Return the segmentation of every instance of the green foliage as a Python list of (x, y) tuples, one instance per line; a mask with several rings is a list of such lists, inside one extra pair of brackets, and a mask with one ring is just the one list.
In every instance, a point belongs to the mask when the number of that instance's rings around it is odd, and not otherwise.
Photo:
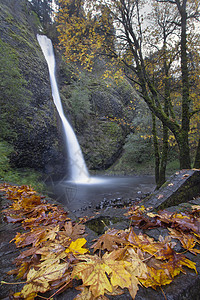
[(19, 67), (19, 63), (16, 52), (10, 48), (7, 44), (0, 40), (0, 58), (1, 66), (5, 67), (0, 70), (1, 78), (0, 87), (2, 91), (7, 94), (4, 94), (6, 98), (5, 100), (14, 100), (16, 96), (20, 95), (24, 92), (20, 90), (26, 83), (26, 81), (25, 81), (20, 73)]
[(135, 134), (131, 133), (132, 134), (129, 134), (126, 140), (126, 143), (124, 147), (125, 153), (126, 153), (125, 158), (128, 161), (132, 164), (136, 163), (137, 164), (145, 163), (146, 162), (151, 160), (153, 156), (153, 149), (152, 144), (150, 139), (143, 140), (145, 139), (141, 138), (139, 134)]
[(167, 174), (172, 175), (175, 171), (179, 170), (179, 162), (178, 157), (177, 159), (171, 160), (168, 162), (167, 167)]
[(0, 99), (1, 111), (0, 128), (1, 126), (0, 138), (6, 138), (9, 132), (9, 137), (15, 138), (16, 134), (15, 130), (17, 120), (16, 119), (17, 116), (20, 119), (20, 112), (21, 105), (27, 103), (30, 96), (30, 92), (25, 88), (26, 82), (21, 73), (20, 73), (18, 57), (16, 52), (10, 47), (0, 39), (0, 75), (1, 79), (0, 84)]
[(133, 173), (142, 174), (153, 174), (154, 172), (154, 167), (153, 146), (151, 140), (142, 138), (141, 137), (139, 133), (137, 134), (130, 133), (126, 138), (126, 142), (124, 146), (124, 150), (122, 155), (118, 162), (112, 167), (110, 168), (109, 172), (113, 173), (128, 174), (135, 174)]
[(73, 113), (77, 119), (84, 119), (86, 114), (89, 114), (90, 112), (90, 91), (84, 81), (80, 80), (80, 81), (74, 83), (71, 88), (72, 88), (71, 93), (69, 100), (71, 108)]
[(3, 180), (6, 173), (10, 168), (9, 160), (8, 156), (13, 152), (13, 147), (7, 143), (2, 141), (0, 143), (0, 179)]
[(52, 22), (52, 18), (51, 20), (52, 14), (52, 0), (45, 1), (37, 0), (31, 0), (32, 7), (35, 12), (38, 16), (44, 26)]
[(37, 188), (39, 192), (40, 191), (44, 190), (44, 185), (40, 180), (40, 174), (37, 172), (31, 169), (15, 169), (10, 166), (9, 157), (14, 150), (12, 146), (8, 143), (4, 141), (0, 140), (0, 180), (3, 181), (10, 182), (21, 185), (30, 185), (35, 188)]
[(176, 144), (174, 147), (172, 146), (169, 147), (168, 160), (166, 171), (167, 175), (171, 175), (177, 171), (178, 169), (179, 171), (179, 156), (178, 147)]
[(12, 23), (13, 21), (13, 16), (11, 14), (7, 13), (6, 20), (8, 23)]
[(32, 21), (36, 27), (37, 26), (38, 28), (42, 28), (42, 26), (39, 18), (36, 12), (33, 11), (31, 12), (32, 16)]
[[(62, 99), (64, 102), (68, 111), (71, 113), (75, 122), (75, 126), (78, 130), (84, 125), (87, 120), (87, 116), (91, 113), (91, 106), (90, 102), (91, 94), (90, 84), (90, 80), (84, 72), (81, 74), (79, 74), (79, 78), (75, 77), (72, 81), (70, 85), (68, 84), (64, 85), (64, 86), (61, 92)], [(66, 70), (68, 76), (69, 70)]]

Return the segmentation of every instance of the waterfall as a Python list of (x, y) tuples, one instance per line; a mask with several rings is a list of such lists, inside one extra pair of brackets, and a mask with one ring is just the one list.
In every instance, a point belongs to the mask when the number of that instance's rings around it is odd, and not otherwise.
[(64, 114), (62, 105), (57, 84), (55, 73), (55, 58), (52, 43), (50, 39), (43, 35), (37, 35), (37, 39), (40, 46), (47, 62), (48, 66), (51, 85), (53, 99), (59, 115), (63, 124), (64, 132), (66, 139), (69, 162), (70, 176), (70, 180), (77, 182), (87, 182), (89, 179), (89, 175), (83, 156), (82, 152), (75, 134), (71, 126), (66, 118)]

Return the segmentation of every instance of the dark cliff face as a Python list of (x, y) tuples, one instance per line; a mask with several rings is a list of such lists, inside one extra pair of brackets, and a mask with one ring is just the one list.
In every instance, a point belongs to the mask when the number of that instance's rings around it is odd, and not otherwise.
[[(67, 161), (62, 133), (62, 127), (52, 99), (47, 64), (37, 41), (36, 35), (41, 27), (38, 17), (31, 9), (31, 4), (26, 0), (2, 0), (0, 4), (1, 30), (0, 48), (1, 59), (0, 63), (4, 66), (1, 72), (2, 79), (0, 100), (1, 108), (1, 119), (0, 124), (3, 129), (0, 135), (0, 139), (6, 140), (15, 147), (10, 157), (10, 161), (14, 167), (27, 168), (33, 168), (48, 174), (64, 175), (66, 169)], [(76, 133), (86, 159), (87, 166), (91, 169), (105, 169), (114, 163), (120, 154), (128, 131), (127, 127), (111, 121), (115, 118), (119, 119), (128, 115), (130, 121), (134, 115), (128, 111), (131, 88), (124, 85), (118, 86), (109, 86), (94, 74), (90, 75), (84, 72), (79, 78), (73, 72), (73, 66), (67, 65), (56, 50), (57, 68), (57, 74), (64, 110)]]
[[(1, 131), (1, 138), (5, 139), (13, 145), (15, 150), (11, 156), (11, 162), (14, 167), (26, 167), (33, 168), (37, 170), (53, 170), (55, 166), (62, 166), (62, 142), (60, 128), (51, 96), (50, 84), (47, 66), (36, 38), (39, 22), (37, 17), (31, 10), (30, 4), (24, 0), (20, 1), (2, 0), (0, 5), (1, 23), (1, 53), (6, 54), (6, 59), (2, 73), (5, 83), (3, 87), (3, 95), (0, 99), (1, 103), (1, 111), (3, 116), (3, 120), (9, 130), (5, 133)], [(12, 73), (12, 70), (16, 69), (17, 74)]]

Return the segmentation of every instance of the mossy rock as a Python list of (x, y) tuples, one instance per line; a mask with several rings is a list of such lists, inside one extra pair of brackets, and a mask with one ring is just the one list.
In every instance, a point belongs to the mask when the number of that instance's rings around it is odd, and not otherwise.
[(117, 123), (106, 121), (102, 121), (92, 120), (88, 125), (82, 137), (80, 137), (80, 142), (84, 152), (86, 159), (88, 165), (90, 169), (106, 169), (116, 161), (121, 152), (122, 146), (124, 142), (125, 138), (125, 134), (122, 128)]

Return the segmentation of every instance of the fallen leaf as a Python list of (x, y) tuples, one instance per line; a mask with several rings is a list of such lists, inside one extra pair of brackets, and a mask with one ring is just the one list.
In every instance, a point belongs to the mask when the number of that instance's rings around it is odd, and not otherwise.
[(35, 270), (34, 268), (30, 269), (30, 270), (27, 275), (27, 283), (23, 288), (21, 292), (21, 294), (26, 300), (32, 292), (37, 294), (39, 292), (43, 293), (50, 289), (50, 282), (53, 281), (60, 279), (68, 268), (68, 264), (66, 263), (62, 263), (61, 264), (59, 260), (46, 260), (37, 266), (39, 269)]
[(85, 225), (81, 224), (76, 224), (73, 226), (71, 221), (66, 221), (64, 225), (64, 229), (65, 229), (63, 233), (67, 235), (66, 236), (70, 237), (73, 241), (74, 241), (82, 236), (85, 231)]
[(174, 229), (170, 228), (168, 228), (169, 231), (171, 236), (176, 239), (178, 239), (181, 243), (184, 249), (185, 249), (196, 255), (198, 253), (200, 253), (200, 250), (194, 248), (197, 242), (197, 240), (193, 235), (189, 234), (185, 234)]
[(128, 246), (127, 251), (126, 260), (131, 264), (127, 265), (126, 264), (126, 268), (131, 275), (131, 283), (129, 287), (128, 288), (129, 292), (133, 299), (134, 299), (136, 295), (138, 290), (139, 280), (141, 278), (145, 279), (146, 278), (147, 278), (146, 272), (147, 274), (147, 268), (146, 264), (142, 261), (138, 254), (137, 254), (133, 248), (129, 247)]
[(99, 250), (99, 256), (86, 254), (89, 250), (84, 247), (87, 241), (81, 237), (85, 230), (84, 224), (75, 224), (67, 217), (67, 213), (59, 206), (48, 204), (30, 188), (25, 186), (15, 187), (8, 185), (0, 185), (0, 190), (6, 191), (7, 196), (13, 203), (4, 213), (10, 222), (22, 221), (23, 227), (30, 230), (25, 233), (17, 233), (14, 240), (17, 248), (29, 247), (15, 259), (16, 269), (9, 272), (11, 274), (17, 274), (18, 278), (26, 279), (26, 283), (21, 292), (16, 294), (16, 299), (24, 298), (28, 300), (34, 299), (38, 294), (57, 288), (61, 291), (71, 286), (73, 278), (82, 279), (83, 285), (79, 288), (82, 292), (74, 299), (85, 300), (107, 300), (106, 295), (121, 295), (126, 287), (129, 291), (130, 295), (134, 299), (137, 293), (139, 284), (148, 287), (157, 288), (155, 287), (168, 284), (181, 272), (186, 273), (186, 267), (196, 271), (196, 264), (183, 255), (174, 251), (171, 238), (179, 239), (185, 249), (195, 254), (200, 252), (195, 246), (200, 243), (200, 229), (199, 206), (193, 206), (192, 211), (184, 213), (174, 213), (164, 210), (154, 214), (143, 206), (135, 206), (130, 209), (128, 214), (132, 220), (132, 224), (145, 228), (152, 228), (160, 226), (170, 227), (171, 236), (165, 237), (159, 236), (158, 242), (142, 233), (136, 234), (132, 228), (125, 230), (110, 229), (96, 241), (93, 246), (94, 251)]
[(165, 271), (166, 270), (162, 268), (160, 269), (148, 268), (147, 278), (143, 279), (141, 277), (140, 281), (143, 285), (144, 287), (149, 288), (147, 287), (151, 287), (155, 289), (156, 289), (157, 286), (160, 286), (169, 284), (172, 282), (172, 278), (171, 278), (169, 273)]
[(123, 245), (127, 243), (126, 239), (120, 235), (120, 231), (116, 229), (109, 229), (106, 233), (99, 237), (97, 241), (90, 247), (94, 249), (94, 252), (99, 249), (100, 250), (105, 250), (111, 251), (118, 248), (120, 246), (118, 245)]
[(83, 286), (89, 286), (89, 290), (92, 294), (94, 297), (98, 297), (101, 295), (105, 295), (103, 294), (107, 291), (112, 292), (112, 287), (110, 282), (108, 279), (107, 274), (110, 274), (111, 270), (109, 266), (107, 266), (101, 258), (96, 255), (90, 256), (92, 255), (85, 255), (78, 258), (86, 261), (84, 262), (77, 263), (74, 268), (72, 274), (72, 278), (75, 278), (82, 279), (83, 283)]
[(131, 266), (131, 263), (123, 260), (118, 260), (120, 261), (114, 260), (112, 258), (112, 253), (105, 253), (103, 257), (103, 260), (108, 267), (109, 265), (110, 271), (110, 279), (112, 286), (118, 286), (122, 288), (128, 288), (131, 284), (131, 276), (129, 272), (125, 269), (129, 266)]
[(72, 241), (68, 248), (64, 251), (67, 253), (68, 253), (72, 252), (74, 255), (78, 255), (83, 254), (89, 251), (85, 248), (81, 248), (86, 244), (87, 240), (84, 238), (80, 238), (75, 241)]
[(184, 174), (182, 177), (182, 179), (190, 176), (189, 174)]

